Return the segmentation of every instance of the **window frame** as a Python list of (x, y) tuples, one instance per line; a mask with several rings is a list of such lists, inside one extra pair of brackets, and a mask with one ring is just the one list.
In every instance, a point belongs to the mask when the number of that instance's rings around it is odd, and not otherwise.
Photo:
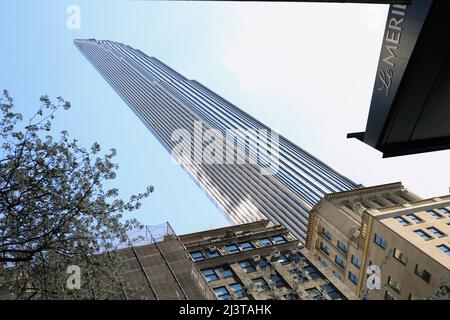
[[(272, 242), (275, 244), (282, 244), (287, 242), (287, 239), (281, 235), (277, 235), (279, 236), (273, 236), (272, 238)], [(277, 238), (281, 238), (281, 241), (278, 241)]]
[[(229, 244), (231, 245), (227, 245), (226, 248), (226, 249), (229, 254), (233, 254), (236, 253), (241, 252), (239, 246), (235, 244)], [(231, 252), (229, 248), (231, 247), (235, 247), (237, 250), (238, 251)]]
[[(254, 250), (255, 248), (251, 241), (244, 241), (246, 242), (239, 243), (239, 247), (242, 252)], [(243, 245), (246, 245), (246, 247), (243, 247)]]
[(443, 213), (443, 214), (448, 216), (449, 218), (450, 216), (450, 210), (445, 207), (437, 209)]
[[(440, 244), (442, 245), (438, 245), (437, 247), (441, 252), (450, 256), (450, 248), (444, 244)], [(445, 250), (442, 249), (445, 248)]]
[(219, 266), (217, 269), (219, 273), (221, 278), (224, 279), (232, 277), (236, 276), (235, 275), (233, 271), (230, 266), (226, 265), (221, 265), (223, 266)]
[(433, 239), (435, 238), (432, 236), (431, 236), (423, 230), (421, 229), (416, 229), (418, 230), (414, 230), (414, 233), (424, 240), (427, 241), (429, 241)]
[(412, 213), (408, 214), (405, 216), (414, 223), (416, 224), (423, 223), (424, 221), (424, 220), (420, 218), (416, 215)]
[[(243, 284), (239, 282), (235, 282), (237, 283), (232, 283), (228, 285), (233, 293), (235, 294), (238, 299), (241, 299), (247, 296), (247, 293)], [(235, 286), (240, 286), (240, 289), (236, 290), (232, 287)], [(242, 293), (242, 296), (240, 296), (240, 293)]]
[(353, 253), (351, 257), (351, 262), (357, 269), (361, 269), (362, 264), (362, 260), (360, 260), (357, 256), (356, 257)]
[[(335, 262), (340, 268), (345, 269), (345, 259), (344, 259), (338, 255), (335, 255), (335, 259), (334, 260)], [(340, 261), (342, 262), (338, 262), (338, 260)]]
[(328, 257), (330, 254), (330, 249), (325, 242), (321, 241), (319, 247), (322, 252), (323, 253), (327, 255)]
[[(250, 260), (242, 260), (237, 263), (241, 266), (240, 267), (246, 272), (244, 273), (251, 273), (256, 271), (256, 269), (255, 267)], [(248, 266), (244, 267), (245, 266), (241, 265), (245, 263), (248, 263)], [(248, 270), (249, 268), (250, 270), (250, 271)]]
[(399, 294), (401, 294), (402, 288), (401, 284), (400, 282), (395, 280), (390, 276), (389, 275), (387, 283), (389, 287)]
[[(387, 240), (384, 240), (379, 234), (375, 233), (374, 237), (374, 241), (378, 246), (384, 250), (387, 248), (387, 244), (388, 244)], [(378, 238), (379, 240), (379, 241), (377, 240)]]
[[(268, 238), (264, 238), (258, 239), (258, 240), (261, 245), (262, 246), (264, 247), (272, 245), (274, 243), (269, 239), (271, 238), (266, 237)], [(269, 243), (265, 244), (262, 242), (261, 241), (263, 240), (267, 240), (268, 242)]]
[(431, 276), (433, 276), (427, 270), (423, 268), (418, 264), (417, 263), (415, 269), (414, 273), (420, 278), (424, 281), (429, 284), (431, 280)]
[[(346, 253), (348, 252), (348, 248), (344, 243), (343, 241), (339, 240), (338, 240), (336, 244), (337, 247), (341, 252)], [(341, 243), (343, 247), (340, 246)]]
[[(215, 249), (217, 250), (210, 251), (207, 253), (208, 257), (209, 258), (213, 258), (221, 256), (221, 252), (220, 254), (219, 250)], [(212, 252), (214, 252), (217, 254), (215, 255), (211, 255)]]
[[(190, 252), (191, 258), (195, 261), (202, 261), (206, 259), (206, 258), (204, 254), (201, 250), (196, 251)], [(198, 253), (202, 256), (200, 258), (196, 258), (195, 259), (194, 254)]]
[[(230, 293), (226, 287), (224, 286), (219, 286), (221, 287), (213, 288), (213, 291), (216, 295), (219, 300), (232, 300), (231, 294)], [(217, 292), (217, 290), (219, 290), (221, 289), (225, 290), (225, 293), (220, 295)], [(220, 299), (223, 297), (228, 295), (229, 299)]]
[(398, 217), (394, 217), (394, 221), (395, 220), (403, 226), (406, 226), (411, 225), (411, 222), (407, 221), (403, 216), (396, 216)]
[(439, 213), (434, 210), (436, 209), (431, 209), (433, 210), (427, 210), (426, 213), (438, 220), (440, 220), (444, 218), (444, 216), (443, 216)]
[[(448, 236), (437, 228), (433, 226), (425, 228), (437, 237), (440, 238)], [(432, 230), (430, 229), (434, 229), (434, 231)]]
[(350, 271), (348, 273), (348, 278), (354, 285), (358, 285), (359, 280), (357, 275)]
[[(204, 277), (207, 281), (208, 282), (215, 281), (219, 279), (219, 278), (216, 273), (214, 269), (212, 268), (204, 268), (206, 269), (202, 269), (201, 272)], [(208, 275), (205, 274), (205, 271), (211, 271), (212, 273)], [(216, 278), (214, 279), (212, 279), (208, 278), (212, 275), (214, 277)]]
[[(267, 291), (269, 290), (269, 286), (268, 283), (265, 278), (261, 276), (262, 277), (259, 277), (251, 279), (252, 283), (253, 286), (258, 289), (262, 289), (262, 291)], [(262, 281), (259, 281), (260, 280)], [(260, 285), (261, 284), (263, 285)]]

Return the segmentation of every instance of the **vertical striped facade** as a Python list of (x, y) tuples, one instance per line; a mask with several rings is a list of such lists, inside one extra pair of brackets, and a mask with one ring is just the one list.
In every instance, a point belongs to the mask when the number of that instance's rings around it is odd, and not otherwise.
[[(306, 237), (309, 211), (324, 194), (355, 189), (357, 185), (283, 137), (276, 135), (276, 152), (270, 149), (275, 145), (274, 134), (270, 135), (265, 145), (256, 134), (263, 131), (271, 132), (269, 128), (218, 95), (194, 80), (187, 79), (154, 57), (150, 57), (138, 50), (117, 42), (90, 39), (73, 41), (77, 47), (170, 153), (180, 142), (173, 140), (174, 130), (183, 129), (193, 137), (199, 133), (195, 131), (195, 122), (202, 122), (201, 134), (205, 134), (206, 130), (214, 129), (225, 137), (227, 130), (234, 129), (237, 134), (236, 138), (231, 141), (234, 148), (251, 152), (244, 143), (250, 141), (265, 151), (258, 155), (265, 162), (273, 163), (276, 156), (277, 168), (272, 175), (262, 174), (259, 162), (255, 164), (247, 161), (243, 164), (208, 164), (186, 161), (181, 164), (194, 180), (224, 214), (231, 223), (246, 223), (266, 218), (276, 223), (283, 225), (304, 244)], [(203, 152), (206, 145), (193, 145), (193, 152)], [(225, 148), (229, 142), (224, 142)]]

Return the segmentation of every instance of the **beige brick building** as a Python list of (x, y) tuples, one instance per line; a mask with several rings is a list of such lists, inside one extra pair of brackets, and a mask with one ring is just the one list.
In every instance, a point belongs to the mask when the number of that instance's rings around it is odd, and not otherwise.
[(322, 267), (318, 261), (282, 226), (273, 224), (267, 220), (255, 222), (199, 232), (180, 236), (181, 240), (213, 290), (219, 299), (226, 300), (236, 300), (299, 299), (304, 300), (321, 299), (334, 300), (345, 299), (358, 299), (345, 285), (332, 276), (331, 272)]
[[(326, 195), (311, 211), (308, 228), (307, 248), (319, 259), (324, 266), (361, 298), (376, 299), (422, 299), (434, 294), (440, 286), (450, 284), (450, 196), (446, 196), (423, 200), (406, 190), (400, 182), (350, 191), (330, 194)], [(380, 289), (367, 289), (368, 280), (367, 269), (370, 264), (381, 268)], [(368, 285), (374, 284), (372, 275)], [(371, 275), (377, 268), (372, 266)]]

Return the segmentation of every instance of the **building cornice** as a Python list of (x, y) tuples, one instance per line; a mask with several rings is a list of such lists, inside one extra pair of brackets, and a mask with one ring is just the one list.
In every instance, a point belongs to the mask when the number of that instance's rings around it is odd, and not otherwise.
[(385, 184), (381, 185), (363, 188), (353, 190), (334, 193), (326, 194), (322, 199), (329, 200), (343, 198), (355, 196), (363, 194), (377, 192), (387, 190), (399, 189), (403, 189), (404, 187), (402, 183), (401, 182), (397, 182), (395, 183)]
[(379, 208), (374, 208), (366, 211), (369, 213), (375, 216), (380, 214), (389, 213), (406, 209), (410, 209), (419, 207), (432, 204), (436, 204), (442, 202), (449, 201), (450, 199), (450, 195), (444, 195), (446, 196), (435, 197), (427, 199), (419, 200), (410, 202), (405, 204), (401, 204), (387, 207)]

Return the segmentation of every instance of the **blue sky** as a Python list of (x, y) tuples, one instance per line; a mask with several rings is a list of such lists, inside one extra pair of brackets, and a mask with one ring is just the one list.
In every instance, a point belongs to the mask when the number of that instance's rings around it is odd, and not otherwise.
[[(387, 10), (385, 5), (315, 4), (285, 3), (237, 3), (117, 1), (5, 0), (0, 2), (0, 33), (2, 44), (0, 67), (0, 87), (8, 89), (15, 99), (17, 106), (25, 113), (38, 105), (39, 96), (45, 93), (52, 97), (61, 96), (72, 102), (72, 109), (58, 114), (55, 123), (56, 129), (66, 129), (86, 146), (97, 140), (105, 150), (114, 147), (119, 151), (116, 160), (120, 166), (115, 184), (124, 198), (143, 189), (151, 183), (157, 188), (134, 216), (144, 223), (151, 225), (169, 221), (179, 234), (227, 225), (227, 221), (184, 171), (172, 162), (164, 149), (74, 46), (72, 42), (74, 38), (96, 38), (123, 42), (159, 59), (189, 78), (197, 80), (256, 117), (355, 181), (368, 185), (402, 181), (408, 189), (425, 197), (448, 194), (450, 170), (446, 169), (450, 159), (449, 151), (382, 160), (378, 152), (357, 141), (344, 139), (347, 132), (363, 131), (367, 117)], [(78, 5), (81, 11), (81, 28), (76, 30), (67, 29), (68, 5)]]

